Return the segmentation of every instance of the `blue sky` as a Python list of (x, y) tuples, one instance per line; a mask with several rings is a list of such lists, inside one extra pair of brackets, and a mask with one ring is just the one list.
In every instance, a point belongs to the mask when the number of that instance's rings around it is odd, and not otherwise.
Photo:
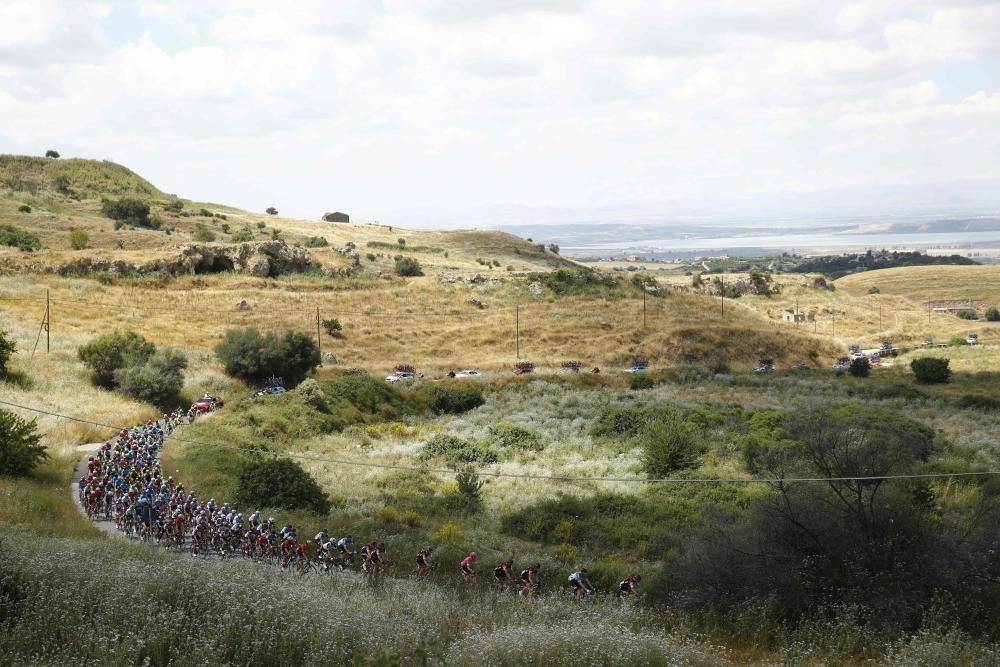
[(39, 154), (52, 147), (69, 156), (115, 159), (170, 192), (259, 210), (274, 204), (284, 213), (312, 218), (328, 210), (345, 210), (362, 219), (405, 224), (469, 226), (553, 219), (599, 220), (792, 216), (843, 211), (873, 215), (997, 212), (1000, 196), (1000, 3), (975, 0), (763, 1), (642, 2), (630, 0), (406, 0), (273, 3), (256, 0), (4, 0), (0, 16), (0, 151)]

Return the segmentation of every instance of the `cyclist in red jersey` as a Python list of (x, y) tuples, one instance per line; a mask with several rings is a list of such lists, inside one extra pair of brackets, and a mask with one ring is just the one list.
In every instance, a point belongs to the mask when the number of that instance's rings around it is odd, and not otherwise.
[(475, 567), (477, 556), (477, 552), (470, 552), (461, 562), (460, 567), (460, 571), (463, 577), (465, 583), (470, 583), (475, 580), (476, 576)]

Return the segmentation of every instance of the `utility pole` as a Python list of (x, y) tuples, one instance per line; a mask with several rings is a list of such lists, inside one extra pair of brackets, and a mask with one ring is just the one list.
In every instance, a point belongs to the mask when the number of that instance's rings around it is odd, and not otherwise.
[(316, 319), (317, 341), (317, 347), (320, 354), (320, 367), (322, 367), (322, 360), (321, 337), (321, 326), (320, 311), (317, 305), (316, 312)]
[(883, 328), (882, 323), (882, 306), (880, 302), (879, 305), (879, 329), (881, 332)]
[(515, 304), (515, 319), (516, 341), (516, 358), (519, 359), (520, 358), (519, 349), (519, 304)]
[(50, 353), (50, 291), (47, 287), (46, 292), (45, 323), (44, 324), (46, 335), (46, 352)]
[(720, 291), (721, 297), (721, 314), (724, 319), (724, 301), (725, 297), (724, 288), (724, 274), (722, 272), (720, 280), (721, 287)]
[(831, 314), (832, 333), (831, 334), (832, 337), (835, 337), (835, 314)]
[(644, 286), (643, 289), (643, 329), (646, 330), (646, 290)]

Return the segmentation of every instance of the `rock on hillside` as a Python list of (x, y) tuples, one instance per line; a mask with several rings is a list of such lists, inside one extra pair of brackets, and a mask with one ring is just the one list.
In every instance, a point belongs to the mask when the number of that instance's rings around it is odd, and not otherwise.
[(161, 273), (172, 275), (217, 273), (230, 271), (260, 277), (271, 277), (291, 273), (298, 273), (322, 268), (303, 248), (289, 246), (284, 240), (269, 240), (263, 242), (238, 244), (233, 246), (223, 246), (192, 244), (183, 246), (173, 258), (157, 260), (142, 264), (131, 264), (122, 260), (95, 258), (83, 258), (53, 269), (61, 275), (82, 275), (95, 272), (105, 272), (125, 274), (132, 273), (140, 274)]

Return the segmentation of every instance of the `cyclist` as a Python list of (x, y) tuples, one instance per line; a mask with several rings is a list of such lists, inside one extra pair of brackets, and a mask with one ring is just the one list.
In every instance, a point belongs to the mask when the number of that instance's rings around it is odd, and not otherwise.
[(343, 563), (342, 568), (349, 564), (353, 561), (353, 552), (352, 547), (353, 543), (352, 536), (349, 534), (337, 540), (336, 547), (342, 558)]
[(376, 543), (368, 550), (368, 561), (369, 567), (368, 571), (371, 576), (376, 576), (384, 570), (387, 564), (385, 560), (385, 551), (386, 545), (383, 543)]
[(513, 558), (502, 562), (494, 569), (495, 585), (495, 590), (499, 592), (508, 589), (512, 582), (512, 576)]
[(433, 550), (431, 547), (427, 547), (418, 552), (416, 558), (417, 574), (420, 576), (428, 576), (431, 572), (431, 566), (429, 560)]
[(538, 573), (541, 564), (537, 563), (522, 571), (519, 581), (521, 588), (518, 595), (526, 596), (530, 596), (539, 589)]
[(622, 597), (627, 597), (635, 594), (638, 584), (641, 580), (641, 575), (634, 575), (624, 580), (619, 583), (619, 595)]
[(314, 539), (317, 549), (321, 549), (326, 542), (330, 541), (330, 536), (325, 528), (315, 535)]
[(470, 552), (461, 562), (460, 567), (460, 571), (463, 577), (465, 583), (470, 583), (475, 580), (476, 576), (475, 567), (477, 556), (477, 552)]
[(573, 573), (569, 576), (568, 580), (574, 591), (574, 594), (578, 599), (587, 594), (595, 592), (587, 578), (588, 571), (586, 567), (581, 569)]

